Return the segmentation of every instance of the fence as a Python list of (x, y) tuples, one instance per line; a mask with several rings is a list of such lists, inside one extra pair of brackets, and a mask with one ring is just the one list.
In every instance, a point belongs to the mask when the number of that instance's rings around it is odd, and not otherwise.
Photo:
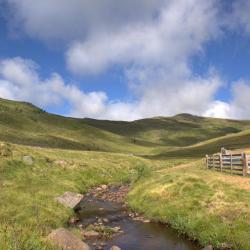
[(249, 155), (245, 153), (232, 153), (226, 152), (228, 153), (223, 153), (210, 155), (206, 155), (206, 165), (208, 169), (214, 169), (223, 172), (228, 172), (232, 174), (236, 174), (246, 176), (250, 173), (250, 155)]

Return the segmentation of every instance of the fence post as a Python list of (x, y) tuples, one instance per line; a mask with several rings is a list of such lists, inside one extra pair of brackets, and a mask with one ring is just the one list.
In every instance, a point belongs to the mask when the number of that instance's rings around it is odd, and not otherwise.
[(222, 154), (220, 152), (219, 156), (220, 168), (221, 173), (222, 172), (223, 166), (222, 158)]
[(242, 154), (243, 169), (243, 176), (246, 176), (248, 171), (248, 164), (247, 157), (245, 153)]
[(208, 156), (209, 155), (204, 156), (206, 157), (206, 165), (207, 169), (209, 169)]
[(213, 156), (212, 162), (213, 164), (212, 165), (214, 169), (215, 167), (214, 162), (215, 158), (214, 160), (214, 153)]
[(232, 174), (233, 169), (232, 158), (232, 154), (230, 154), (230, 173)]

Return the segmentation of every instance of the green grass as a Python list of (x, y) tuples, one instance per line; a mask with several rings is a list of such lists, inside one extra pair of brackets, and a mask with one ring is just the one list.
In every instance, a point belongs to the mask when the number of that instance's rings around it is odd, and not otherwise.
[[(150, 218), (168, 223), (193, 239), (197, 240), (203, 245), (211, 244), (219, 248), (226, 244), (230, 244), (236, 249), (250, 249), (249, 233), (250, 229), (250, 179), (241, 177), (226, 175), (212, 171), (205, 170), (201, 161), (195, 163), (190, 166), (182, 165), (206, 154), (218, 152), (222, 146), (231, 149), (250, 147), (250, 122), (219, 119), (206, 118), (183, 114), (172, 117), (159, 117), (131, 122), (107, 121), (68, 118), (47, 113), (30, 104), (11, 101), (0, 99), (0, 140), (16, 144), (0, 146), (0, 249), (9, 250), (50, 250), (54, 248), (46, 242), (46, 237), (51, 230), (66, 225), (67, 219), (72, 215), (72, 211), (55, 202), (54, 198), (66, 191), (85, 192), (90, 188), (99, 184), (122, 183), (132, 182), (132, 189), (128, 198), (129, 202), (133, 208), (144, 213)], [(24, 155), (34, 156), (35, 164), (30, 167), (21, 162)], [(143, 159), (134, 155), (146, 156)]]
[(156, 154), (165, 151), (172, 150), (177, 147), (185, 147), (214, 138), (232, 133), (237, 133), (250, 127), (250, 121), (237, 121), (221, 119), (206, 118), (184, 114), (171, 117), (158, 117), (130, 122), (112, 121), (105, 121), (89, 119), (77, 119), (55, 115), (47, 113), (31, 104), (0, 99), (0, 140), (25, 145), (37, 146), (55, 148), (109, 152), (132, 153), (138, 155), (143, 155)]
[[(53, 249), (45, 240), (51, 230), (63, 226), (67, 226), (66, 223), (69, 217), (73, 212), (58, 203), (53, 199), (67, 191), (79, 192), (84, 193), (90, 188), (99, 184), (132, 182), (137, 179), (142, 175), (145, 169), (150, 167), (147, 161), (133, 156), (129, 156), (121, 154), (116, 154), (96, 152), (89, 152), (71, 151), (51, 149), (45, 149), (11, 145), (13, 152), (13, 156), (0, 158), (0, 228), (0, 249), (9, 250), (16, 250)], [(22, 155), (32, 155), (35, 160), (34, 166), (26, 166), (22, 161)], [(57, 160), (64, 160), (65, 164), (58, 164)]]
[(171, 157), (202, 157), (207, 154), (211, 154), (217, 152), (219, 152), (222, 147), (233, 150), (243, 148), (243, 149), (248, 148), (250, 147), (250, 130), (248, 129), (241, 132), (220, 137), (211, 139), (188, 147), (183, 147), (172, 149), (165, 149), (167, 150), (162, 149), (157, 151), (154, 157), (158, 158)]
[[(198, 161), (190, 166), (173, 168), (162, 169), (153, 173), (150, 177), (141, 179), (135, 186), (129, 195), (129, 203), (135, 210), (143, 212), (146, 216), (155, 220), (168, 223), (172, 226), (188, 236), (192, 239), (198, 241), (204, 246), (211, 244), (216, 248), (220, 248), (227, 245), (239, 250), (246, 250), (250, 249), (250, 241), (249, 237), (250, 227), (250, 190), (245, 188), (250, 186), (250, 180), (242, 177), (224, 175), (217, 172), (204, 169), (204, 163)], [(240, 186), (241, 181), (245, 181), (244, 186)]]
[(250, 124), (249, 121), (238, 121), (222, 119), (207, 118), (195, 116), (187, 114), (181, 114), (173, 117), (159, 117), (144, 119), (132, 122), (99, 121), (92, 119), (85, 119), (84, 121), (88, 124), (97, 128), (111, 132), (120, 135), (133, 138), (136, 138), (145, 142), (152, 143), (152, 146), (169, 146), (173, 147), (180, 146), (186, 146), (231, 133), (236, 133), (248, 128)]

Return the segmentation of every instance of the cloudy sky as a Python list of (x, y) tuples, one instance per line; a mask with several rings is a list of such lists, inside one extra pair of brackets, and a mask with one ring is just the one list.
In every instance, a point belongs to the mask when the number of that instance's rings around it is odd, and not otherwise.
[(28, 0), (0, 0), (0, 97), (15, 100), (28, 101), (50, 112), (75, 117), (89, 117), (101, 119), (130, 120), (155, 116), (170, 116), (179, 113), (191, 113), (197, 115), (243, 119), (250, 119), (250, 0), (128, 0), (124, 1), (114, 0), (47, 0), (40, 1)]

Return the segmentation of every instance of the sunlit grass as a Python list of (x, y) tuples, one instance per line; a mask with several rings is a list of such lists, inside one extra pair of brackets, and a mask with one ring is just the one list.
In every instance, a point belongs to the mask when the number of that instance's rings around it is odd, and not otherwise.
[[(58, 227), (65, 226), (68, 218), (72, 215), (73, 211), (64, 207), (56, 202), (54, 198), (67, 191), (84, 193), (91, 187), (101, 184), (130, 182), (139, 178), (143, 173), (145, 168), (150, 169), (147, 161), (136, 157), (119, 154), (72, 151), (49, 149), (44, 149), (28, 147), (12, 146), (13, 156), (9, 157), (0, 158), (0, 185), (1, 189), (0, 194), (0, 249), (9, 250), (18, 250), (53, 249), (45, 240), (50, 231)], [(35, 162), (32, 166), (25, 165), (22, 161), (22, 155), (32, 155)], [(60, 161), (64, 161), (61, 166)]]
[[(244, 177), (227, 176), (225, 179), (223, 174), (204, 169), (204, 165), (200, 160), (192, 165), (167, 169), (155, 172), (148, 178), (141, 179), (130, 193), (129, 200), (131, 206), (135, 209), (145, 213), (148, 217), (171, 224), (175, 228), (187, 235), (191, 238), (199, 241), (203, 246), (211, 244), (216, 247), (232, 246), (236, 249), (250, 249), (250, 240), (248, 236), (250, 229), (250, 191), (231, 184), (230, 178), (235, 179), (237, 183), (242, 180), (247, 181)], [(250, 185), (250, 179), (247, 179), (249, 187)]]

